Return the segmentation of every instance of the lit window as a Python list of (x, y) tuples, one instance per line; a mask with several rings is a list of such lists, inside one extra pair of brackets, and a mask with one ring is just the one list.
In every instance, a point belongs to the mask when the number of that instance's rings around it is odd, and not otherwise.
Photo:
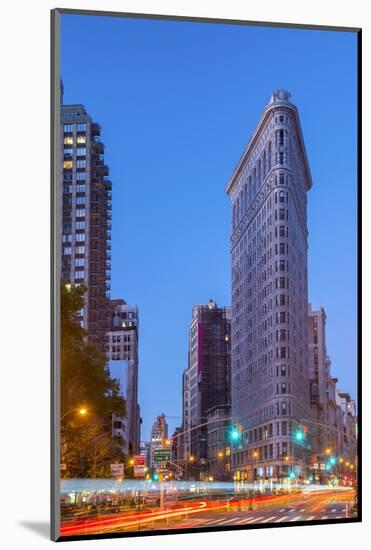
[(73, 143), (73, 138), (70, 136), (68, 136), (64, 138), (64, 144), (72, 145)]
[(73, 150), (72, 148), (65, 148), (64, 151), (64, 155), (67, 156), (72, 156)]
[(73, 161), (70, 160), (66, 161), (68, 160), (64, 161), (63, 165), (64, 169), (72, 169), (73, 165)]
[(86, 142), (86, 136), (80, 136), (82, 135), (78, 136), (77, 137), (77, 143), (80, 144), (85, 144)]

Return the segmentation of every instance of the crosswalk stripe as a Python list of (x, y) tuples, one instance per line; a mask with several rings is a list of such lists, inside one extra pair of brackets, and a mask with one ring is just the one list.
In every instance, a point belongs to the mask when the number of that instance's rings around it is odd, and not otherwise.
[(275, 523), (283, 522), (284, 521), (290, 517), (288, 516), (284, 516), (282, 517), (278, 519), (277, 519)]
[(332, 512), (337, 512), (337, 509), (335, 508), (330, 511)]
[(324, 517), (323, 515), (321, 519), (326, 519), (329, 517), (325, 515)]
[(248, 519), (246, 523), (254, 523), (262, 519), (264, 519), (264, 516), (260, 517), (254, 518), (251, 518), (249, 521)]
[(222, 518), (218, 518), (217, 520), (208, 521), (208, 522), (203, 525), (209, 526), (222, 522), (226, 521)]
[(285, 511), (287, 510), (285, 508), (278, 511), (281, 513)]
[(297, 516), (293, 518), (289, 521), (292, 522), (299, 521), (301, 518), (301, 516)]
[(307, 521), (310, 521), (314, 519), (316, 517), (312, 515), (313, 516), (309, 516), (307, 519), (306, 517)]
[(261, 523), (267, 523), (276, 518), (278, 516), (273, 516), (271, 517), (270, 517), (262, 521)]
[(341, 516), (336, 516), (336, 519), (340, 519), (343, 517)]
[(246, 517), (242, 519), (241, 520), (236, 522), (236, 524), (242, 525), (244, 524), (251, 519), (251, 515), (250, 517)]
[(227, 524), (235, 522), (239, 519), (239, 517), (235, 517), (233, 518), (232, 518), (228, 520), (223, 520), (223, 524)]

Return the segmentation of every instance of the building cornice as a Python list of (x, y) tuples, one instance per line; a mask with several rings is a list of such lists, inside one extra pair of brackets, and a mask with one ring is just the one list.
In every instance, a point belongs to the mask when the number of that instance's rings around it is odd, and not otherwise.
[(293, 118), (293, 127), (296, 133), (300, 145), (299, 150), (303, 168), (306, 178), (306, 186), (308, 191), (312, 186), (312, 179), (303, 138), (298, 111), (295, 105), (286, 101), (276, 101), (266, 106), (254, 131), (238, 162), (226, 187), (226, 194), (231, 195), (233, 189), (237, 183), (238, 179), (259, 141), (271, 117), (276, 110), (282, 112), (283, 109), (287, 109), (294, 114)]

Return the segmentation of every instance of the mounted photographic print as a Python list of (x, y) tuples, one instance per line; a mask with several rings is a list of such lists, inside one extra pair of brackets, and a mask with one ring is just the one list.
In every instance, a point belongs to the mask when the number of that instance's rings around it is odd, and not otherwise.
[(52, 432), (52, 539), (57, 540), (121, 537), (360, 521), (360, 318), (359, 225), (360, 183), (360, 29), (57, 9), (52, 12), (52, 234), (53, 275)]

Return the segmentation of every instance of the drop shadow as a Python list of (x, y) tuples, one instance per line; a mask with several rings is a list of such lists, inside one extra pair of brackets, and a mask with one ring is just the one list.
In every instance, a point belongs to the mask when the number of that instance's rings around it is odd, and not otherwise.
[(49, 522), (27, 521), (22, 521), (17, 523), (19, 524), (19, 525), (36, 533), (42, 537), (43, 538), (51, 539), (50, 538), (50, 526)]

